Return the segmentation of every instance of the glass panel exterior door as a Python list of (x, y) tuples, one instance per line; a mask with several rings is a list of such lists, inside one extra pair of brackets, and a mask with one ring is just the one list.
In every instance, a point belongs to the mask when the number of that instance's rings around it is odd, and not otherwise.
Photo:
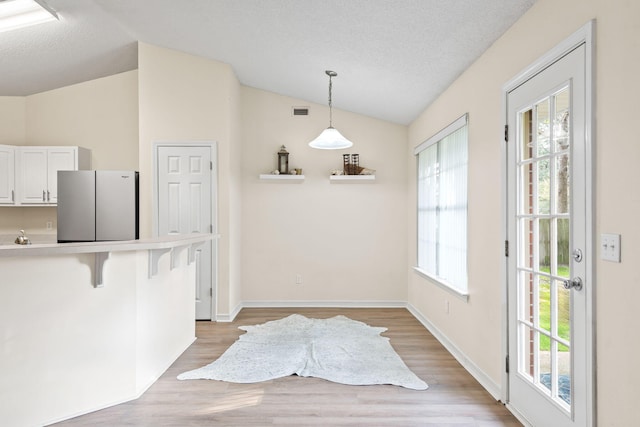
[[(510, 249), (507, 260), (508, 342), (508, 406), (532, 425), (563, 427), (588, 425), (590, 414), (588, 393), (592, 371), (588, 355), (592, 353), (591, 342), (587, 336), (587, 296), (590, 291), (588, 270), (593, 258), (587, 246), (588, 224), (586, 152), (585, 46), (581, 45), (509, 92), (507, 96), (507, 230)], [(583, 287), (576, 286), (578, 277), (582, 279)]]
[(570, 174), (570, 88), (569, 83), (554, 93), (545, 97), (518, 114), (518, 124), (519, 136), (517, 169), (518, 185), (517, 222), (517, 301), (517, 336), (519, 351), (517, 363), (518, 373), (525, 377), (543, 393), (569, 412), (571, 403), (571, 301), (568, 290), (563, 288), (563, 281), (570, 278), (570, 212), (569, 208)]

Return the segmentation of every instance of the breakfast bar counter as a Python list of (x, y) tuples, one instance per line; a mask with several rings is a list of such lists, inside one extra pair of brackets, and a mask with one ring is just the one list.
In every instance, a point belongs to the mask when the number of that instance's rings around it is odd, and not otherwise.
[(30, 245), (0, 244), (0, 335), (2, 339), (0, 373), (0, 417), (3, 425), (22, 426), (37, 426), (49, 424), (137, 398), (159, 378), (162, 374), (195, 339), (195, 289), (196, 271), (193, 253), (201, 243), (219, 237), (211, 234), (194, 234), (117, 242), (59, 243), (34, 243)]

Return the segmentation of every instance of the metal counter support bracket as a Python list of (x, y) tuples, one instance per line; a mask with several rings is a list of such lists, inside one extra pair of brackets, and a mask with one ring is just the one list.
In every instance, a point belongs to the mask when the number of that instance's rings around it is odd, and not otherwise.
[(160, 257), (165, 253), (171, 250), (171, 248), (161, 248), (157, 249), (149, 249), (149, 266), (148, 277), (151, 278), (158, 273), (158, 262)]
[(94, 287), (97, 288), (104, 287), (103, 272), (104, 264), (109, 257), (111, 252), (95, 252), (95, 270)]

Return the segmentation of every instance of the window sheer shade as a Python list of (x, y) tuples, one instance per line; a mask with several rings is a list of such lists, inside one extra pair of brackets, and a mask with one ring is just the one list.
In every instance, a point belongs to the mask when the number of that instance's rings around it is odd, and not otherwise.
[(465, 115), (415, 149), (418, 165), (418, 268), (430, 276), (462, 293), (467, 293), (467, 170), (468, 160), (467, 115)]

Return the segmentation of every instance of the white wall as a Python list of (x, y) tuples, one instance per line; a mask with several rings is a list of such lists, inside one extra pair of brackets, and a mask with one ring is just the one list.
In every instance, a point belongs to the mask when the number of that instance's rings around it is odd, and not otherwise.
[(218, 313), (224, 316), (229, 314), (237, 304), (241, 278), (239, 264), (236, 258), (241, 244), (239, 229), (239, 157), (240, 151), (238, 112), (239, 84), (231, 68), (225, 64), (184, 53), (140, 43), (139, 48), (139, 136), (140, 204), (140, 227), (141, 237), (152, 236), (152, 147), (154, 142), (216, 141), (218, 145), (218, 231), (221, 235), (218, 244), (219, 254), (218, 273)]
[[(637, 225), (637, 215), (640, 210), (640, 194), (633, 185), (640, 182), (640, 169), (636, 164), (640, 156), (640, 146), (637, 142), (635, 108), (640, 92), (637, 77), (640, 73), (640, 27), (637, 22), (640, 11), (640, 3), (626, 0), (539, 0), (533, 7), (410, 126), (409, 145), (411, 149), (465, 112), (469, 112), (470, 165), (469, 170), (469, 301), (465, 303), (428, 281), (414, 274), (409, 275), (409, 302), (440, 330), (496, 384), (500, 384), (503, 361), (501, 356), (502, 260), (503, 255), (501, 193), (504, 184), (501, 179), (502, 158), (500, 146), (503, 136), (501, 110), (501, 86), (554, 46), (593, 18), (597, 19), (596, 42), (596, 201), (596, 240), (601, 232), (622, 234), (622, 264), (601, 262), (595, 254), (597, 275), (596, 290), (597, 343), (598, 426), (627, 426), (636, 424), (635, 407), (640, 374), (627, 360), (640, 352), (640, 341), (635, 333), (640, 327), (635, 305), (640, 297), (640, 276), (634, 262), (640, 255), (640, 229)], [(409, 197), (409, 236), (415, 236), (415, 197)], [(411, 195), (415, 190), (415, 162), (410, 154), (406, 160), (409, 167), (408, 180)], [(409, 238), (409, 267), (415, 264), (415, 242)], [(450, 300), (450, 314), (444, 312), (444, 300)]]
[(159, 274), (149, 280), (147, 251), (112, 253), (104, 265), (103, 288), (93, 288), (94, 254), (27, 257), (0, 257), (0, 334), (2, 338), (0, 373), (0, 418), (6, 426), (29, 426), (44, 425), (136, 398), (156, 380), (195, 339), (194, 308), (195, 288), (195, 264), (187, 265), (188, 251), (183, 250), (176, 269), (170, 270), (170, 254), (162, 255), (158, 268)]
[[(243, 273), (242, 301), (259, 303), (278, 302), (331, 302), (386, 303), (406, 300), (406, 151), (406, 127), (334, 109), (333, 124), (347, 137), (354, 141), (354, 146), (346, 150), (319, 150), (310, 148), (307, 144), (328, 126), (328, 107), (314, 104), (243, 86), (242, 91), (243, 155), (242, 167), (243, 179), (242, 207), (243, 241), (242, 261)], [(360, 165), (377, 170), (376, 182), (367, 184), (338, 184), (329, 182), (330, 169), (342, 169), (342, 153), (360, 153)], [(290, 153), (289, 160), (290, 168), (303, 168), (304, 182), (296, 184), (258, 180), (258, 175), (276, 169), (277, 152), (284, 143)], [(310, 116), (292, 116), (292, 106), (310, 106)], [(302, 276), (302, 285), (295, 284), (297, 274)]]

